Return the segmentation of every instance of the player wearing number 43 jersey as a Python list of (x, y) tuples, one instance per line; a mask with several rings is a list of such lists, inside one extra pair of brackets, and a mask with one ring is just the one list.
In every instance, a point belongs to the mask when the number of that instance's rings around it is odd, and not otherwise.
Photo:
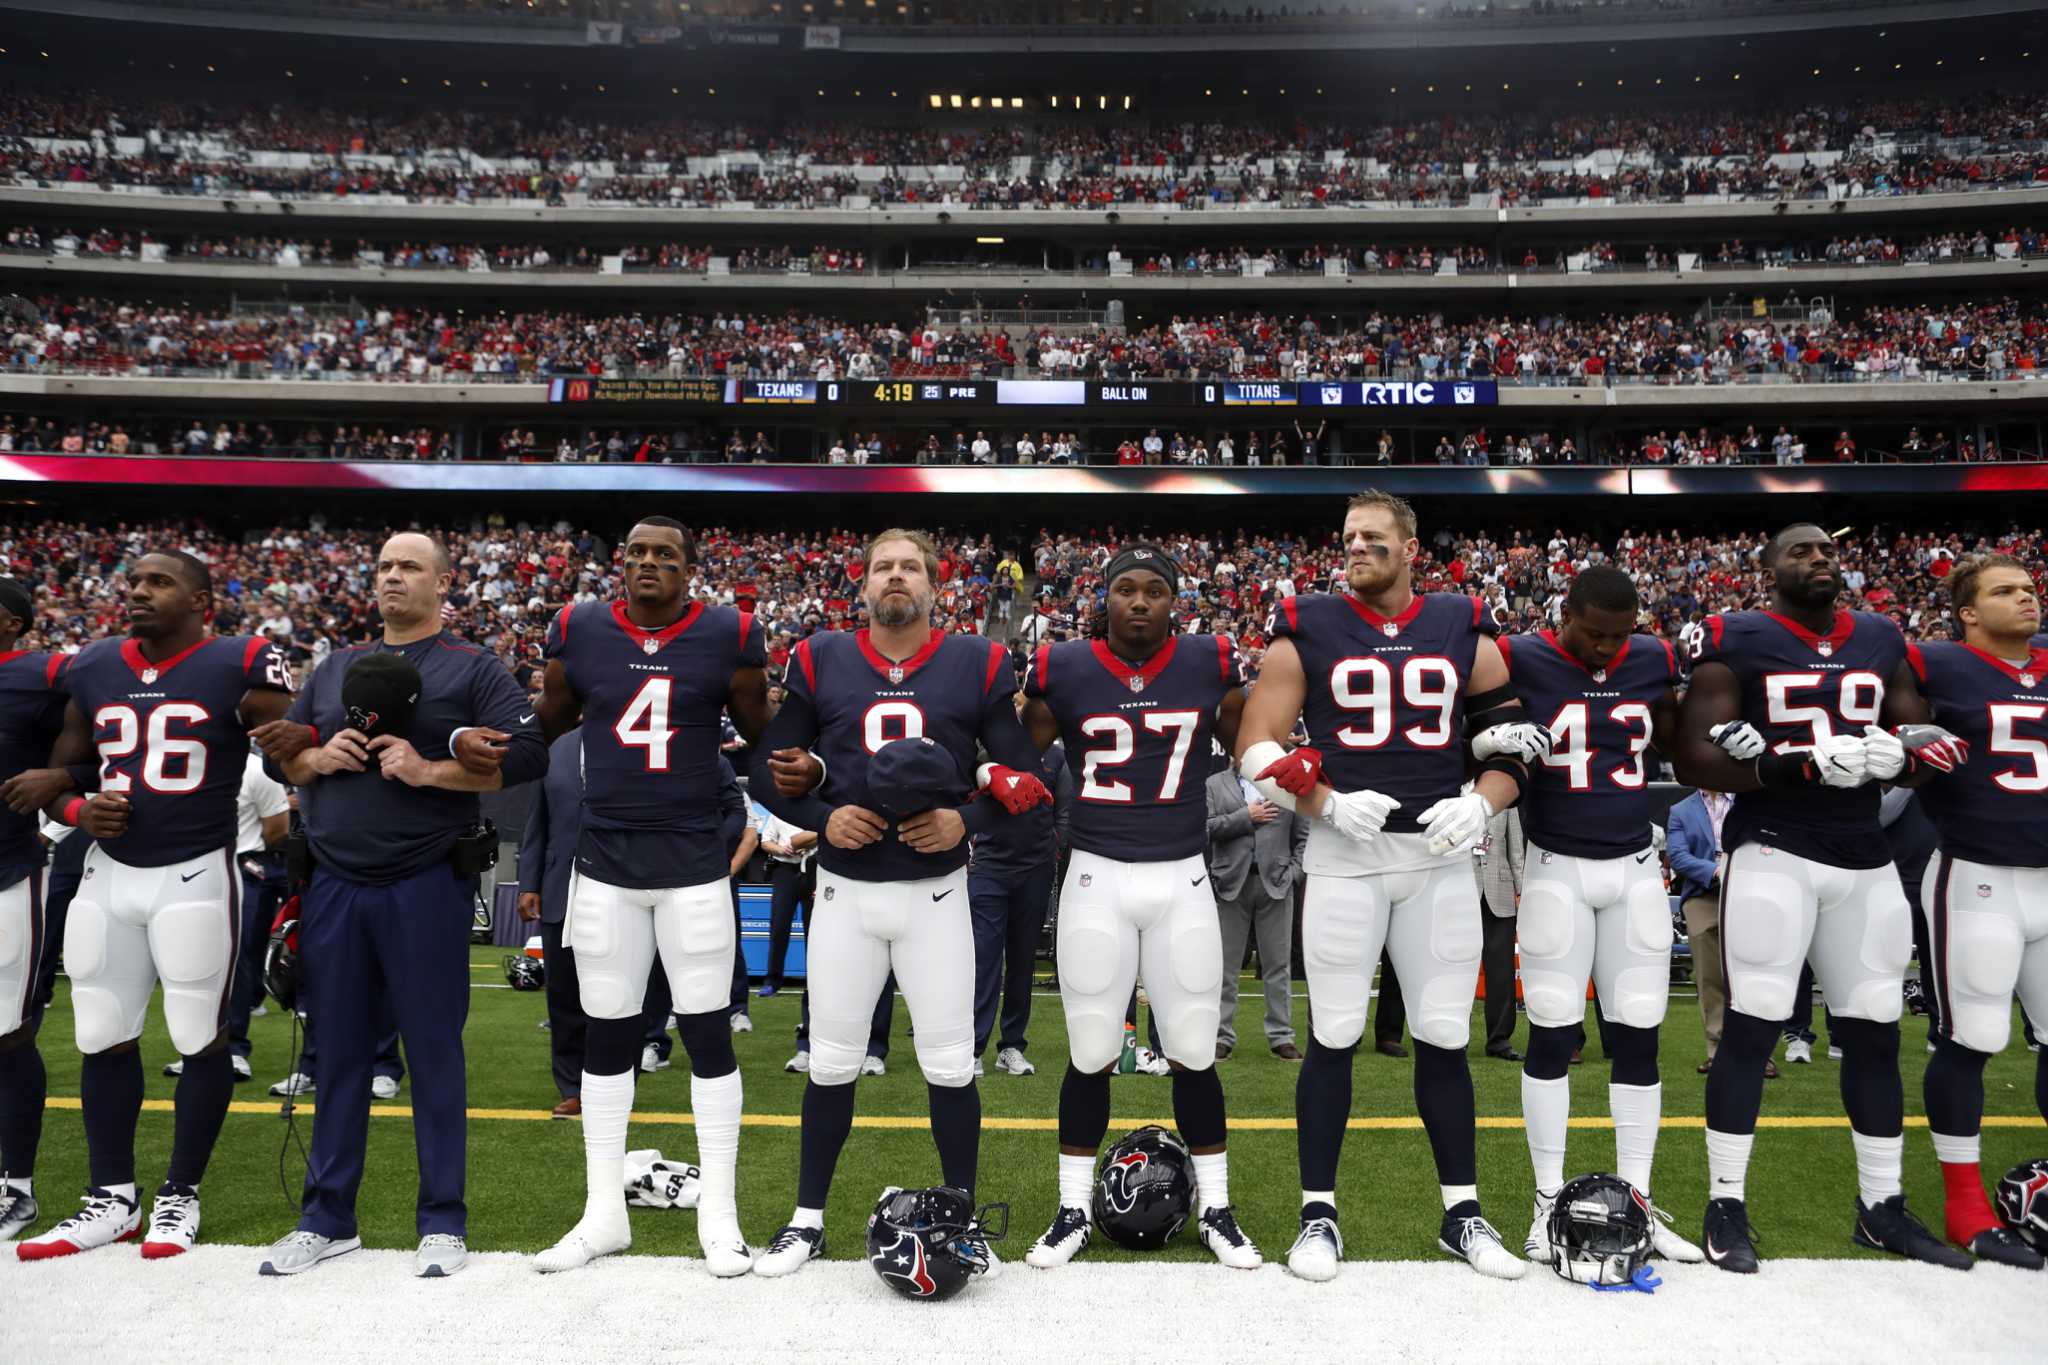
[[(1521, 1088), (1526, 1132), (1537, 1193), (1526, 1249), (1531, 1259), (1548, 1263), (1550, 1206), (1562, 1182), (1570, 1104), (1569, 1066), (1583, 1020), (1589, 976), (1606, 1020), (1617, 1170), (1647, 1202), (1661, 1112), (1658, 1034), (1667, 1006), (1672, 926), (1662, 874), (1652, 841), (1644, 751), (1654, 742), (1668, 752), (1676, 720), (1678, 667), (1669, 644), (1633, 632), (1640, 604), (1630, 577), (1612, 567), (1592, 566), (1573, 579), (1558, 629), (1499, 641), (1514, 690), (1531, 720), (1548, 732), (1533, 735), (1531, 785), (1521, 807), (1528, 855), (1517, 921), (1521, 979), (1531, 1028)], [(1659, 1217), (1651, 1217), (1653, 1250), (1671, 1260), (1697, 1262), (1702, 1254)], [(1482, 758), (1521, 737), (1510, 731), (1479, 735), (1474, 752)]]
[(137, 1044), (154, 986), (162, 980), (167, 1032), (185, 1062), (176, 1093), (171, 1158), (141, 1247), (145, 1258), (177, 1255), (194, 1245), (200, 1224), (198, 1189), (228, 1107), (233, 1085), (225, 1016), (241, 937), (236, 806), (253, 728), (282, 718), (290, 700), (284, 662), (264, 639), (207, 637), (212, 582), (204, 563), (174, 550), (143, 555), (128, 570), (129, 638), (88, 645), (67, 672), (71, 701), (50, 763), (54, 770), (100, 758), (97, 795), (57, 797), (48, 810), (96, 839), (68, 914), (64, 958), (71, 981), (90, 1178), (83, 1211), (17, 1248), (24, 1261), (68, 1255), (128, 1239), (138, 1231), (134, 1141), (143, 1095), (143, 1068)]
[(585, 1214), (573, 1230), (535, 1261), (542, 1272), (573, 1269), (631, 1244), (622, 1176), (646, 985), (657, 948), (671, 987), (679, 1030), (691, 1061), (691, 1097), (703, 1180), (697, 1208), (700, 1244), (714, 1276), (744, 1275), (752, 1261), (737, 1219), (736, 1173), (743, 1091), (727, 1020), (736, 932), (718, 804), (721, 711), (751, 740), (768, 719), (762, 627), (748, 614), (687, 599), (695, 541), (681, 524), (657, 515), (633, 526), (623, 550), (625, 601), (565, 607), (550, 625), (545, 647), (548, 661), (539, 713), (549, 742), (581, 721), (584, 801), (563, 936), (577, 958), (582, 1007), (589, 1018), (581, 1093), (587, 1181)]
[[(1931, 960), (1926, 975), (1938, 1042), (1924, 1076), (1925, 1107), (1945, 1182), (1947, 1237), (1983, 1258), (2039, 1270), (2044, 1258), (2001, 1224), (1986, 1198), (1978, 1163), (1985, 1065), (2008, 1042), (2012, 999), (2016, 992), (2039, 1033), (2048, 1017), (2048, 758), (2048, 649), (2029, 643), (2040, 624), (2040, 595), (2025, 564), (2008, 556), (1990, 555), (1959, 564), (1946, 583), (1963, 640), (1908, 647), (1909, 662), (1936, 723), (1967, 749), (1967, 758), (1939, 747), (1921, 750), (1936, 772), (1917, 796), (1937, 829), (1938, 849), (1923, 888)], [(2048, 1050), (2036, 1062), (2035, 1098), (2048, 1119)]]
[[(1052, 798), (1034, 773), (1038, 757), (1014, 712), (1015, 677), (1003, 647), (981, 637), (943, 635), (930, 626), (938, 557), (928, 537), (917, 531), (888, 530), (868, 544), (862, 593), (872, 626), (855, 633), (821, 632), (798, 644), (786, 672), (787, 697), (757, 749), (752, 785), (773, 814), (800, 828), (822, 831), (815, 903), (808, 922), (810, 1062), (803, 1104), (797, 1208), (754, 1267), (764, 1277), (791, 1274), (825, 1252), (823, 1214), (837, 1159), (853, 1125), (855, 1091), (875, 1004), (892, 970), (909, 1010), (945, 1184), (973, 1195), (978, 1165), (980, 1102), (974, 1083), (974, 946), (966, 886), (967, 836)], [(965, 800), (979, 742), (993, 759), (976, 781), (996, 799)], [(905, 756), (920, 768), (921, 797), (887, 770)]]
[(1795, 523), (1771, 538), (1762, 561), (1772, 580), (1771, 609), (1709, 617), (1699, 638), (1673, 759), (1681, 781), (1737, 796), (1722, 828), (1722, 946), (1729, 997), (1723, 1036), (1709, 1073), (1706, 1102), (1710, 1195), (1704, 1222), (1704, 1250), (1724, 1270), (1751, 1273), (1758, 1268), (1745, 1197), (1746, 1174), (1768, 1061), (1808, 960), (1832, 1014), (1832, 1040), (1843, 1050), (1841, 1089), (1857, 1159), (1859, 1195), (1854, 1237), (1859, 1244), (1938, 1264), (1968, 1269), (1970, 1258), (1940, 1242), (1906, 1209), (1901, 1185), (1903, 1100), (1898, 1057), (1903, 971), (1911, 951), (1910, 911), (1881, 833), (1879, 783), (1923, 781), (1928, 772), (1910, 748), (1930, 738), (1925, 732), (1887, 728), (1926, 721), (1900, 631), (1887, 617), (1837, 608), (1843, 584), (1835, 542), (1818, 526)]
[[(1240, 725), (1240, 772), (1270, 800), (1315, 818), (1304, 856), (1303, 948), (1313, 1036), (1297, 1087), (1298, 1144), (1303, 1187), (1302, 1229), (1288, 1257), (1289, 1270), (1307, 1279), (1333, 1279), (1341, 1258), (1334, 1189), (1339, 1152), (1350, 1113), (1353, 1054), (1364, 1029), (1383, 944), (1407, 1001), (1416, 1049), (1415, 1100), (1433, 1149), (1445, 1211), (1438, 1245), (1491, 1277), (1518, 1278), (1527, 1270), (1481, 1214), (1476, 1185), (1476, 1114), (1466, 1049), (1481, 946), (1480, 904), (1468, 854), (1493, 814), (1516, 801), (1527, 778), (1526, 759), (1514, 751), (1491, 755), (1464, 791), (1466, 735), (1525, 720), (1498, 648), (1483, 628), (1481, 602), (1459, 594), (1415, 595), (1411, 568), (1419, 549), (1413, 510), (1399, 498), (1371, 491), (1352, 500), (1344, 517), (1345, 591), (1282, 600), (1268, 633), (1273, 639)], [(1280, 745), (1300, 717), (1311, 745), (1289, 753)]]
[(1025, 1258), (1040, 1268), (1064, 1264), (1090, 1241), (1095, 1159), (1110, 1119), (1110, 1076), (1120, 1053), (1126, 1004), (1142, 979), (1172, 1072), (1175, 1120), (1194, 1157), (1201, 1242), (1226, 1265), (1255, 1269), (1263, 1258), (1238, 1225), (1228, 1197), (1225, 1103), (1215, 1064), (1223, 953), (1218, 915), (1208, 886), (1206, 781), (1212, 738), (1232, 747), (1243, 702), (1241, 666), (1227, 637), (1171, 634), (1171, 612), (1178, 589), (1178, 566), (1156, 545), (1133, 545), (1108, 564), (1105, 637), (1038, 647), (1026, 685), (1026, 723), (1041, 750), (1062, 739), (1080, 780), (1068, 828), (1073, 853), (1060, 896), (1057, 963), (1071, 1051), (1059, 1101), (1058, 1213)]

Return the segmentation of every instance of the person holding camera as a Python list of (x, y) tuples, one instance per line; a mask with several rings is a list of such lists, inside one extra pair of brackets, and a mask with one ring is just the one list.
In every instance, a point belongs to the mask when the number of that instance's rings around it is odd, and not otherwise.
[(298, 789), (306, 838), (292, 875), (304, 883), (299, 940), (304, 985), (321, 1024), (320, 1097), (299, 1225), (271, 1248), (261, 1274), (293, 1275), (360, 1246), (354, 1204), (363, 1173), (380, 996), (389, 995), (413, 1075), (413, 1111), (419, 1166), (417, 1275), (442, 1278), (466, 1264), (466, 1083), (462, 1037), (469, 997), (469, 936), (478, 876), (497, 854), (497, 833), (480, 819), (476, 793), (535, 780), (547, 769), (548, 751), (525, 694), (496, 656), (442, 632), (442, 609), (454, 576), (445, 548), (428, 535), (402, 531), (383, 545), (373, 574), (384, 628), (381, 639), (336, 652), (317, 667), (285, 719), (255, 734), (285, 781)]

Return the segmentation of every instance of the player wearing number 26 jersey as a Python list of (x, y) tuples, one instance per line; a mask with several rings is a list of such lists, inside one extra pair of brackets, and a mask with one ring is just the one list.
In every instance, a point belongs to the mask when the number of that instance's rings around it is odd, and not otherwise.
[(1843, 584), (1835, 542), (1817, 526), (1795, 523), (1771, 538), (1762, 560), (1772, 579), (1771, 609), (1708, 618), (1699, 642), (1673, 754), (1680, 778), (1698, 787), (1736, 794), (1722, 829), (1721, 934), (1730, 1003), (1707, 1085), (1707, 1142), (1711, 1187), (1704, 1225), (1706, 1254), (1722, 1269), (1751, 1274), (1758, 1268), (1745, 1200), (1746, 1172), (1762, 1097), (1764, 1071), (1808, 960), (1833, 1016), (1832, 1039), (1843, 1050), (1842, 1089), (1857, 1156), (1859, 1192), (1855, 1240), (1911, 1258), (1967, 1267), (1969, 1260), (1934, 1237), (1906, 1210), (1900, 1180), (1904, 1112), (1897, 1051), (1903, 970), (1912, 949), (1909, 910), (1880, 829), (1878, 783), (1905, 779), (1910, 759), (1891, 726), (1927, 718), (1906, 663), (1906, 642), (1888, 617), (1837, 608)]
[[(1548, 1227), (1553, 1199), (1561, 1186), (1570, 1108), (1570, 1063), (1583, 1023), (1588, 979), (1596, 983), (1610, 1065), (1609, 1099), (1615, 1127), (1616, 1170), (1647, 1201), (1662, 1108), (1657, 1035), (1667, 1007), (1672, 927), (1662, 874), (1652, 842), (1645, 752), (1655, 738), (1668, 748), (1676, 714), (1677, 662), (1667, 642), (1632, 633), (1640, 604), (1631, 578), (1608, 566), (1590, 566), (1576, 576), (1563, 607), (1559, 629), (1500, 640), (1513, 688), (1530, 719), (1550, 731), (1552, 750), (1535, 766), (1521, 807), (1527, 850), (1516, 929), (1530, 1032), (1522, 1080), (1525, 1129), (1535, 1175), (1536, 1199), (1525, 1247), (1531, 1260), (1552, 1261)], [(1671, 1260), (1698, 1261), (1702, 1254), (1654, 1216), (1651, 1221), (1654, 1250)]]

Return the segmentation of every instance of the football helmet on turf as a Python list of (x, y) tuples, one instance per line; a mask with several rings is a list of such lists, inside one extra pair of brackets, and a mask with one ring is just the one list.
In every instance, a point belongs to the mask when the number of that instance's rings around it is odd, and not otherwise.
[(542, 960), (519, 954), (508, 954), (503, 959), (504, 970), (509, 984), (516, 990), (524, 991), (541, 990), (545, 984), (545, 968)]
[(1137, 1250), (1154, 1250), (1168, 1242), (1187, 1221), (1193, 1209), (1194, 1191), (1192, 1160), (1188, 1148), (1177, 1135), (1154, 1124), (1130, 1133), (1108, 1148), (1098, 1169), (1093, 1204), (1094, 1221), (1107, 1237), (1120, 1245)]
[(1007, 1231), (1008, 1205), (992, 1205), (976, 1210), (968, 1193), (950, 1186), (912, 1190), (890, 1187), (883, 1192), (868, 1220), (867, 1249), (870, 1266), (891, 1289), (907, 1298), (934, 1301), (948, 1299), (965, 1287), (971, 1277), (990, 1269), (986, 1242), (1001, 1240)]
[(2035, 1250), (2048, 1254), (2048, 1158), (2037, 1158), (2010, 1169), (1998, 1182), (1994, 1198), (1995, 1207), (2004, 1224)]
[(1548, 1228), (1550, 1264), (1557, 1274), (1574, 1282), (1598, 1285), (1627, 1285), (1647, 1261), (1652, 1250), (1651, 1209), (1647, 1199), (1627, 1181), (1609, 1174), (1589, 1174), (1566, 1182), (1552, 1202)]
[(294, 894), (280, 908), (275, 916), (266, 947), (263, 963), (264, 989), (286, 1010), (294, 1009), (299, 985), (299, 955), (300, 897)]

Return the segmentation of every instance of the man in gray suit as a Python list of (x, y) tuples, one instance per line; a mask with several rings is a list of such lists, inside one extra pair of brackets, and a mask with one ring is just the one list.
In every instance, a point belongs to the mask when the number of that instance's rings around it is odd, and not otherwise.
[(1224, 1060), (1235, 1050), (1237, 989), (1248, 937), (1255, 932), (1265, 996), (1265, 1030), (1270, 1050), (1284, 1060), (1301, 1061), (1291, 1014), (1291, 974), (1294, 885), (1299, 876), (1309, 822), (1261, 798), (1229, 767), (1210, 775), (1206, 786), (1208, 845), (1207, 861), (1222, 928), (1224, 966), (1217, 1057)]
[(1486, 838), (1475, 849), (1475, 873), (1481, 894), (1483, 939), (1482, 966), (1485, 977), (1486, 1056), (1518, 1063), (1525, 1059), (1512, 1043), (1515, 1026), (1515, 924), (1527, 848), (1518, 812), (1512, 808), (1495, 814), (1488, 823)]
[(517, 859), (518, 912), (523, 920), (538, 921), (543, 953), (553, 1076), (562, 1100), (553, 1111), (554, 1118), (571, 1119), (581, 1115), (580, 1089), (587, 1018), (582, 1009), (574, 953), (562, 939), (573, 861), (579, 837), (583, 790), (581, 730), (572, 728), (551, 745), (549, 772), (535, 785)]

